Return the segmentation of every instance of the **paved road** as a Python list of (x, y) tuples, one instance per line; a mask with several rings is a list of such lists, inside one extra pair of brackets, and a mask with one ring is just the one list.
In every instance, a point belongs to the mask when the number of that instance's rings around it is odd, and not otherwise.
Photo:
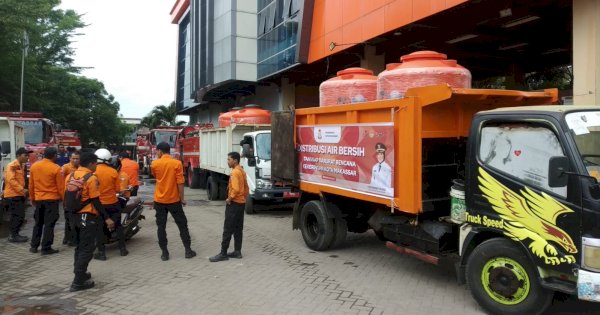
[[(193, 248), (199, 253), (195, 259), (185, 259), (177, 228), (170, 217), (168, 225), (170, 261), (162, 263), (156, 239), (155, 212), (147, 207), (142, 230), (127, 244), (131, 255), (121, 258), (115, 245), (109, 245), (107, 254), (109, 258), (106, 262), (92, 260), (90, 267), (97, 287), (87, 291), (71, 293), (67, 289), (72, 279), (73, 248), (57, 245), (61, 253), (47, 257), (29, 253), (27, 244), (13, 244), (0, 239), (0, 311), (13, 314), (29, 314), (34, 309), (50, 313), (71, 314), (85, 313), (94, 314), (402, 314), (483, 314), (465, 286), (456, 285), (454, 272), (450, 266), (436, 267), (386, 249), (373, 233), (349, 234), (347, 244), (339, 249), (326, 252), (313, 252), (304, 245), (300, 232), (291, 230), (291, 211), (284, 209), (268, 211), (245, 217), (243, 259), (216, 263), (209, 263), (207, 257), (218, 253), (222, 230), (224, 203), (207, 201), (203, 190), (187, 190), (186, 195), (191, 204), (185, 208), (192, 236)], [(600, 314), (600, 305), (568, 299), (557, 299), (548, 314)], [(149, 185), (140, 188), (140, 194), (149, 202), (153, 186)], [(62, 221), (57, 227), (57, 240), (62, 241)], [(27, 235), (31, 230), (31, 218), (26, 227)]]

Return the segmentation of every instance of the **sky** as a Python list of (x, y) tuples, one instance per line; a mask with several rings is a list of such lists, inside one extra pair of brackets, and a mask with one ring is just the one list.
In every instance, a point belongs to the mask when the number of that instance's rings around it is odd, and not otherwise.
[(90, 67), (81, 73), (86, 76), (103, 82), (108, 93), (113, 95), (120, 106), (120, 113), (126, 118), (141, 118), (150, 112), (155, 105), (168, 105), (175, 100), (177, 44), (177, 24), (171, 24), (170, 11), (176, 0), (63, 0), (59, 8), (64, 10), (71, 9), (82, 15), (82, 21), (89, 26), (79, 30), (81, 35), (74, 37), (72, 46), (75, 50), (74, 65), (80, 67)]

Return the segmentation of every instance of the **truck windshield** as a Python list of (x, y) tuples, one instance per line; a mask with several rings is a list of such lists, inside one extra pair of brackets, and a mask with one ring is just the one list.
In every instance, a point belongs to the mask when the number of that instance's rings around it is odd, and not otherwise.
[(264, 133), (262, 134), (258, 134), (256, 137), (256, 149), (257, 157), (262, 160), (271, 160), (271, 137), (270, 133)]
[(44, 135), (43, 125), (41, 121), (37, 120), (35, 121), (31, 121), (23, 120), (18, 122), (23, 126), (24, 130), (25, 143), (28, 144), (34, 145), (38, 144), (43, 143)]
[(157, 144), (161, 142), (167, 142), (170, 146), (172, 149), (175, 145), (175, 140), (177, 135), (177, 131), (156, 131), (155, 134), (155, 139), (156, 143), (154, 144)]
[(582, 159), (588, 171), (589, 175), (593, 176), (600, 180), (600, 111), (587, 111), (585, 112), (580, 112), (570, 113), (565, 116), (566, 122), (574, 135), (575, 141)]

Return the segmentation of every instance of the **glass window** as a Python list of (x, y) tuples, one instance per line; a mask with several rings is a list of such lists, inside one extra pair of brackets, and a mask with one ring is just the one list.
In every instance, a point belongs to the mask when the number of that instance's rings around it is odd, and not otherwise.
[(590, 176), (593, 176), (599, 180), (600, 180), (600, 111), (589, 111), (587, 112), (578, 112), (570, 113), (565, 116), (566, 121), (573, 134), (579, 152), (585, 166)]
[(256, 154), (259, 159), (264, 160), (270, 160), (271, 158), (271, 137), (270, 133), (266, 133), (262, 134), (258, 134), (256, 137)]
[(174, 147), (177, 134), (177, 132), (175, 131), (156, 131), (154, 134), (153, 140), (153, 144), (157, 144), (161, 142), (167, 142), (170, 146), (172, 148)]
[(521, 180), (530, 185), (552, 192), (566, 198), (566, 187), (553, 188), (548, 186), (548, 169), (550, 157), (565, 155), (558, 138), (553, 131), (540, 124), (516, 123), (504, 123), (500, 124), (489, 124), (482, 127), (479, 150), (479, 158), (482, 163)]
[(43, 143), (44, 137), (44, 130), (43, 126), (42, 121), (37, 120), (35, 121), (18, 121), (24, 128), (25, 143), (33, 145)]

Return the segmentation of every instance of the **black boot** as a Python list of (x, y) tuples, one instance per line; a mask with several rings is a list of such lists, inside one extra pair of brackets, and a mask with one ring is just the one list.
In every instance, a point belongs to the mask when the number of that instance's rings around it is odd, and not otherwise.
[(192, 258), (196, 256), (197, 255), (196, 252), (191, 249), (192, 248), (187, 248), (185, 251), (185, 258)]
[(97, 260), (106, 261), (107, 259), (105, 252), (106, 251), (99, 251), (95, 253), (93, 258)]
[(167, 249), (162, 249), (161, 259), (162, 261), (166, 261), (169, 260), (169, 253)]
[(231, 258), (241, 259), (242, 257), (241, 251), (237, 250), (234, 251), (227, 254), (228, 257)]
[(59, 252), (59, 250), (51, 248), (47, 248), (49, 249), (42, 249), (41, 251), (41, 255), (50, 255), (55, 254)]
[(229, 258), (226, 253), (220, 253), (216, 255), (209, 258), (209, 261), (212, 262), (216, 262), (228, 260)]
[(71, 285), (69, 292), (74, 292), (88, 289), (93, 288), (95, 284), (93, 280), (88, 279), (84, 281), (79, 283), (74, 281)]
[(128, 251), (126, 248), (121, 248), (120, 251), (120, 256), (127, 256), (129, 252)]
[(12, 235), (8, 237), (8, 241), (11, 242), (19, 243), (23, 242), (27, 242), (28, 241), (28, 237), (19, 235), (20, 234), (15, 234), (17, 235)]

